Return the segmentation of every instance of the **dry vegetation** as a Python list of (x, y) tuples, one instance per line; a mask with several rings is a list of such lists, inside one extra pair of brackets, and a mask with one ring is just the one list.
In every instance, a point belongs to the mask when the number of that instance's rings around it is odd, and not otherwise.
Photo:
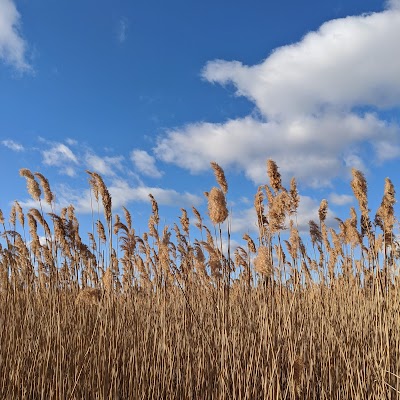
[[(367, 184), (361, 172), (353, 170), (352, 188), (359, 205), (359, 212), (351, 207), (349, 219), (340, 221), (336, 231), (326, 225), (328, 203), (322, 200), (317, 221), (310, 221), (310, 238), (301, 239), (295, 219), (299, 200), (294, 178), (288, 190), (283, 187), (276, 163), (270, 160), (268, 166), (269, 185), (261, 186), (255, 196), (259, 233), (257, 238), (244, 235), (243, 247), (222, 252), (222, 240), (230, 235), (220, 225), (229, 218), (226, 202), (228, 187), (223, 170), (216, 163), (212, 163), (218, 185), (206, 193), (212, 229), (207, 228), (200, 213), (193, 207), (194, 223), (191, 229), (187, 211), (183, 209), (179, 224), (172, 227), (159, 227), (158, 202), (150, 195), (152, 209), (147, 234), (136, 236), (129, 211), (124, 208), (124, 216), (113, 215), (110, 195), (101, 177), (89, 171), (93, 214), (93, 231), (83, 238), (72, 205), (55, 214), (53, 194), (45, 177), (25, 169), (20, 172), (26, 179), (29, 192), (39, 205), (25, 213), (16, 201), (7, 220), (1, 214), (2, 244), (0, 256), (0, 399), (385, 399), (400, 398), (400, 330), (399, 317), (400, 299), (397, 269), (399, 255), (394, 233), (394, 189), (390, 179), (386, 180), (382, 203), (372, 221), (367, 201)], [(45, 205), (54, 212), (42, 212)]]

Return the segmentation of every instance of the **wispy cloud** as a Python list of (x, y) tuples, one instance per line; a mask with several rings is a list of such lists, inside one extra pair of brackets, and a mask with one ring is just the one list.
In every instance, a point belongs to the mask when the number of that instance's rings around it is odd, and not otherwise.
[(67, 138), (65, 141), (68, 145), (73, 146), (78, 144), (77, 140), (71, 138)]
[(78, 159), (71, 149), (63, 143), (51, 143), (50, 148), (41, 151), (43, 159), (43, 163), (46, 165), (60, 167), (60, 172), (65, 174), (69, 176), (75, 176), (75, 171), (74, 166), (79, 164)]
[(136, 149), (131, 152), (130, 157), (136, 168), (144, 175), (154, 178), (158, 178), (162, 177), (163, 173), (157, 169), (155, 162), (155, 158), (143, 150)]
[(154, 151), (158, 158), (194, 172), (208, 170), (210, 160), (215, 160), (224, 167), (234, 167), (244, 171), (247, 177), (258, 184), (265, 181), (265, 160), (270, 157), (277, 162), (286, 177), (295, 176), (304, 183), (314, 187), (330, 185), (333, 178), (341, 176), (352, 166), (363, 166), (367, 156), (377, 162), (400, 156), (400, 126), (395, 122), (387, 121), (380, 116), (380, 110), (400, 108), (400, 56), (397, 39), (400, 35), (400, 0), (391, 1), (388, 9), (379, 13), (337, 19), (324, 23), (317, 31), (308, 33), (299, 43), (278, 48), (262, 63), (251, 66), (244, 65), (240, 62), (219, 60), (208, 62), (202, 73), (205, 80), (223, 85), (231, 84), (235, 87), (237, 95), (245, 97), (255, 104), (257, 112), (245, 117), (218, 123), (198, 122), (173, 130), (160, 137)]
[(25, 151), (24, 146), (12, 140), (4, 140), (0, 143), (6, 147), (14, 151), (18, 152)]
[(13, 1), (11, 0), (0, 0), (0, 60), (13, 67), (20, 72), (27, 72), (32, 71), (32, 67), (28, 62), (26, 58), (27, 43), (23, 38), (20, 31), (21, 22), (20, 21), (20, 15)]
[(118, 23), (117, 32), (117, 36), (118, 42), (122, 44), (123, 43), (126, 41), (127, 37), (128, 23), (126, 19), (125, 18), (121, 18)]

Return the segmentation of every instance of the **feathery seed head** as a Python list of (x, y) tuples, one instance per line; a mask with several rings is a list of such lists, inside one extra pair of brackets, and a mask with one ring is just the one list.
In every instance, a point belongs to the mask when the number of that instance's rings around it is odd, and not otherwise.
[(210, 218), (213, 224), (218, 224), (224, 222), (228, 216), (228, 211), (226, 203), (226, 199), (224, 193), (219, 188), (213, 187), (210, 192), (208, 198), (208, 209)]
[(181, 225), (184, 232), (188, 235), (189, 235), (189, 223), (190, 225), (189, 219), (187, 213), (187, 211), (181, 207), (182, 215), (180, 218)]
[(83, 288), (78, 294), (75, 300), (75, 304), (80, 305), (78, 304), (96, 305), (100, 302), (101, 296), (101, 290), (96, 288)]
[(328, 209), (328, 203), (326, 199), (323, 199), (320, 204), (319, 210), (318, 212), (320, 221), (323, 222), (326, 220), (327, 213)]
[(272, 263), (269, 249), (265, 246), (260, 246), (258, 249), (257, 255), (254, 260), (255, 271), (262, 275), (264, 275), (268, 277), (271, 276), (272, 272)]
[(267, 162), (267, 171), (270, 182), (270, 185), (273, 189), (276, 195), (282, 188), (282, 185), (281, 176), (279, 172), (277, 164), (271, 159), (270, 158)]
[(291, 180), (290, 185), (290, 212), (291, 214), (296, 213), (299, 206), (300, 201), (300, 197), (297, 189), (297, 185), (294, 176)]
[(354, 195), (358, 201), (361, 212), (364, 216), (368, 214), (368, 208), (367, 191), (368, 191), (366, 178), (362, 172), (354, 168), (353, 167), (352, 172), (353, 179), (351, 180), (351, 185)]
[(226, 195), (228, 190), (228, 185), (226, 179), (225, 174), (222, 168), (215, 162), (211, 162), (211, 166), (214, 172), (216, 180), (224, 194)]
[(46, 202), (50, 205), (54, 200), (54, 196), (50, 188), (49, 182), (41, 173), (37, 172), (33, 175), (35, 175), (39, 181), (44, 193), (44, 198)]
[(256, 247), (254, 242), (248, 234), (244, 234), (243, 237), (243, 239), (247, 241), (248, 247), (250, 252), (255, 253), (256, 253)]

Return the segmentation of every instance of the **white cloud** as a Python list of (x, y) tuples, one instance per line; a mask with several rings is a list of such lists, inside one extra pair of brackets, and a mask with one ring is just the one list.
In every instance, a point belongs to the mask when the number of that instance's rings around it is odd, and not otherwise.
[(180, 130), (170, 132), (158, 141), (155, 151), (158, 158), (195, 172), (208, 170), (210, 160), (216, 160), (224, 167), (237, 167), (245, 172), (246, 176), (258, 184), (266, 182), (266, 173), (265, 162), (268, 157), (274, 159), (287, 179), (294, 176), (311, 186), (328, 186), (332, 178), (341, 174), (346, 166), (345, 158), (351, 161), (348, 155), (348, 147), (368, 141), (372, 143), (375, 135), (383, 140), (392, 137), (397, 128), (382, 122), (373, 113), (362, 116), (349, 113), (340, 115), (330, 114), (319, 117), (305, 116), (280, 122), (271, 121), (267, 122), (258, 121), (249, 116), (242, 119), (232, 120), (222, 124), (201, 123), (189, 125)]
[(350, 195), (344, 194), (331, 193), (329, 197), (329, 201), (333, 204), (340, 206), (341, 206), (353, 203), (354, 201), (354, 197)]
[(76, 174), (75, 169), (73, 167), (69, 166), (70, 167), (66, 166), (62, 169), (61, 168), (61, 173), (62, 173), (70, 177), (74, 177)]
[(377, 157), (380, 162), (383, 162), (387, 160), (398, 158), (400, 155), (400, 146), (393, 141), (394, 142), (386, 141), (375, 142), (374, 145)]
[(73, 146), (78, 144), (79, 143), (75, 140), (76, 139), (68, 138), (65, 140), (68, 145)]
[(136, 149), (131, 152), (131, 159), (137, 169), (143, 174), (150, 177), (154, 178), (158, 178), (162, 177), (163, 173), (156, 168), (155, 162), (155, 158), (147, 153), (146, 151)]
[(32, 69), (26, 59), (26, 51), (27, 45), (20, 32), (20, 15), (16, 8), (15, 3), (11, 0), (0, 0), (0, 60), (7, 64), (12, 66), (21, 72), (31, 71)]
[(94, 171), (102, 175), (109, 176), (115, 176), (115, 169), (121, 170), (122, 166), (123, 156), (119, 156), (111, 157), (107, 156), (103, 157), (100, 157), (92, 153), (87, 153), (85, 159), (89, 169)]
[(400, 54), (396, 51), (400, 34), (400, 12), (391, 9), (380, 13), (336, 19), (323, 24), (318, 31), (309, 33), (298, 43), (277, 49), (261, 64), (250, 67), (244, 66), (238, 62), (215, 61), (208, 63), (204, 70), (203, 75), (207, 80), (224, 84), (230, 82), (234, 84), (239, 94), (253, 99), (263, 114), (269, 117), (285, 117), (292, 115), (318, 113), (327, 109), (348, 109), (354, 106), (367, 105), (382, 107), (399, 105), (400, 95)]
[[(318, 211), (320, 206), (320, 202), (311, 197), (307, 196), (300, 196), (300, 203), (299, 207), (296, 221), (297, 227), (300, 233), (309, 233), (309, 221), (313, 220), (318, 223), (319, 219), (319, 215)], [(338, 225), (334, 219), (336, 215), (328, 206), (328, 211), (326, 221), (325, 221), (327, 225), (332, 227)]]
[[(42, 150), (43, 162), (45, 165), (54, 166), (60, 167), (60, 172), (69, 176), (75, 176), (75, 171), (74, 166), (78, 164), (78, 160), (76, 156), (69, 147), (61, 143), (52, 143), (49, 149), (45, 150)], [(47, 143), (46, 141), (43, 142)]]
[(359, 155), (351, 153), (350, 153), (343, 157), (345, 158), (344, 159), (345, 165), (350, 169), (354, 168), (361, 171), (365, 172), (368, 170), (367, 169), (362, 159)]
[(253, 115), (220, 123), (194, 123), (168, 132), (159, 139), (154, 151), (158, 158), (197, 173), (209, 168), (209, 162), (214, 159), (224, 167), (237, 167), (256, 183), (266, 182), (265, 161), (269, 157), (276, 161), (288, 180), (293, 174), (309, 186), (328, 186), (334, 177), (343, 176), (345, 171), (352, 166), (364, 166), (365, 160), (358, 149), (366, 149), (369, 159), (372, 153), (376, 162), (400, 156), (400, 127), (395, 123), (389, 123), (379, 116), (379, 110), (400, 107), (400, 53), (397, 48), (400, 35), (400, 10), (395, 7), (399, 0), (388, 9), (379, 13), (344, 18), (330, 21), (322, 25), (318, 31), (309, 33), (298, 43), (276, 49), (268, 58), (258, 65), (246, 66), (239, 62), (213, 61), (208, 63), (203, 71), (203, 77), (210, 82), (235, 85), (237, 95), (244, 96), (254, 103), (261, 117), (257, 119)]
[(238, 233), (242, 235), (245, 233), (258, 233), (257, 220), (257, 215), (254, 207), (244, 209), (235, 211), (235, 209), (230, 213), (231, 229), (231, 233)]
[(186, 207), (197, 206), (202, 203), (203, 199), (200, 197), (187, 192), (180, 193), (172, 189), (167, 189), (156, 187), (143, 186), (131, 187), (125, 180), (119, 179), (113, 182), (109, 189), (113, 199), (113, 203), (117, 208), (130, 202), (140, 201), (141, 202), (148, 202), (150, 193), (152, 194), (160, 205), (164, 205)]
[(3, 140), (1, 143), (6, 147), (14, 151), (18, 152), (26, 150), (22, 147), (24, 146), (12, 140)]
[(72, 162), (76, 164), (79, 162), (76, 157), (69, 147), (61, 143), (56, 143), (48, 150), (43, 150), (42, 152), (43, 158), (43, 162), (47, 165), (53, 166), (57, 166), (61, 165), (66, 162)]
[(388, 8), (393, 9), (400, 9), (400, 0), (387, 0), (387, 2), (386, 3)]

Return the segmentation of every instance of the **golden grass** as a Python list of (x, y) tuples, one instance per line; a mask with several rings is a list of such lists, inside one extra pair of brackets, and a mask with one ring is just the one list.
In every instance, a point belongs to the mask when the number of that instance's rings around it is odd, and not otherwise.
[[(8, 223), (1, 217), (3, 239), (0, 255), (0, 399), (13, 399), (391, 399), (400, 398), (400, 301), (398, 271), (399, 249), (394, 232), (394, 189), (390, 180), (386, 180), (383, 199), (374, 219), (369, 216), (366, 181), (361, 172), (353, 170), (352, 187), (360, 209), (360, 217), (353, 208), (347, 221), (339, 220), (338, 232), (327, 225), (328, 203), (321, 201), (318, 221), (310, 221), (310, 239), (301, 237), (295, 221), (299, 200), (295, 179), (285, 190), (276, 164), (270, 159), (267, 164), (270, 186), (260, 187), (255, 198), (259, 232), (257, 240), (244, 234), (245, 246), (222, 253), (223, 232), (220, 224), (228, 217), (226, 198), (228, 187), (222, 168), (211, 163), (221, 189), (213, 188), (208, 195), (210, 219), (217, 227), (214, 237), (197, 209), (193, 208), (197, 238), (191, 228), (188, 213), (183, 208), (179, 226), (159, 228), (158, 206), (155, 198), (150, 196), (152, 208), (148, 234), (136, 235), (129, 211), (124, 208), (124, 220), (112, 213), (112, 199), (100, 175), (89, 172), (94, 209), (104, 208), (104, 226), (99, 213), (94, 212), (93, 232), (89, 232), (86, 245), (72, 206), (55, 213), (44, 214), (41, 207), (29, 210), (25, 216), (19, 204), (14, 203)], [(54, 196), (45, 176), (23, 169), (20, 174), (26, 178), (31, 197), (41, 200), (40, 182), (45, 200), (54, 209)]]

